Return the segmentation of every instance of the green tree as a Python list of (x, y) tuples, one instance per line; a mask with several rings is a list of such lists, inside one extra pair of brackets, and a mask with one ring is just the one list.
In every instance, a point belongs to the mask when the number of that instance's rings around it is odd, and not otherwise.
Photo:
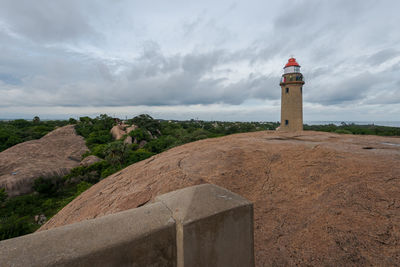
[(143, 128), (151, 132), (152, 135), (155, 136), (159, 135), (161, 127), (160, 122), (152, 118), (150, 115), (146, 114), (142, 114), (138, 116), (137, 116), (132, 119), (133, 124), (134, 124), (140, 128)]
[(106, 155), (105, 159), (112, 165), (118, 165), (120, 166), (124, 164), (127, 155), (128, 149), (128, 145), (124, 143), (121, 141), (115, 141), (110, 143), (109, 143), (105, 149), (105, 153)]

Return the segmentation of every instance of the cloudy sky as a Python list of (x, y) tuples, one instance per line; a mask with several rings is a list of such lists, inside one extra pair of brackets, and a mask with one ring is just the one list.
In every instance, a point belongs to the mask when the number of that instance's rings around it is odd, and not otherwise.
[(283, 66), (291, 55), (295, 56), (302, 67), (306, 82), (304, 89), (304, 121), (333, 120), (400, 121), (400, 0), (351, 0), (224, 1), (204, 0), (200, 1), (66, 0), (0, 0), (0, 118), (30, 118), (38, 114), (41, 118), (64, 118), (104, 113), (121, 117), (130, 117), (142, 113), (148, 113), (157, 118), (184, 119), (197, 118), (207, 120), (278, 121), (280, 116), (280, 91), (279, 82)]

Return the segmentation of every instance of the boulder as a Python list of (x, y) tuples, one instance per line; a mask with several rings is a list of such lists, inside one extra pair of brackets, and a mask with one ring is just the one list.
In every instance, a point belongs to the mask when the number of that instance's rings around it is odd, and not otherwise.
[(119, 140), (123, 138), (123, 137), (126, 133), (125, 130), (124, 125), (117, 125), (113, 127), (112, 128), (110, 131), (111, 134), (115, 140)]
[(47, 217), (43, 214), (39, 214), (41, 215), (35, 215), (34, 218), (35, 222), (40, 225), (42, 225), (46, 223), (47, 219)]
[(132, 131), (138, 129), (139, 127), (133, 124), (132, 125), (132, 126), (126, 128), (126, 133), (128, 134)]
[(139, 148), (143, 148), (147, 143), (147, 141), (143, 140), (141, 142), (140, 140), (139, 147)]
[(79, 166), (81, 157), (88, 149), (82, 136), (77, 135), (73, 125), (68, 125), (57, 129), (49, 133), (40, 139), (24, 142), (11, 147), (0, 153), (0, 188), (4, 187), (10, 197), (33, 192), (32, 186), (35, 179), (41, 177), (62, 176), (68, 174), (71, 168)]
[(127, 136), (124, 141), (125, 144), (132, 144), (132, 137), (131, 136)]
[(132, 131), (138, 128), (138, 126), (134, 125), (130, 126), (126, 124), (121, 124), (114, 126), (110, 131), (110, 132), (115, 140), (119, 140), (123, 138), (124, 136), (124, 135), (128, 134)]
[(93, 164), (98, 162), (101, 161), (102, 161), (102, 159), (94, 155), (91, 155), (85, 158), (80, 162), (80, 166), (84, 166), (86, 167)]

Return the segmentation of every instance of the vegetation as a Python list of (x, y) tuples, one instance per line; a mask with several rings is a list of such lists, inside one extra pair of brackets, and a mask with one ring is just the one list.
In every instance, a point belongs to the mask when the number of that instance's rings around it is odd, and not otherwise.
[(332, 132), (344, 134), (372, 135), (385, 136), (400, 136), (400, 127), (392, 127), (372, 125), (357, 125), (353, 123), (349, 124), (343, 122), (338, 126), (333, 124), (323, 125), (305, 125), (303, 130), (311, 130), (328, 132)]
[[(72, 119), (68, 121), (42, 121), (37, 117), (32, 121), (18, 120), (6, 122), (0, 122), (0, 151), (5, 149), (14, 144), (41, 137), (56, 127), (74, 123), (77, 133), (84, 137), (90, 151), (83, 156), (95, 155), (102, 160), (89, 166), (80, 166), (71, 170), (70, 174), (63, 177), (38, 177), (34, 182), (33, 188), (36, 192), (27, 195), (8, 198), (5, 190), (0, 188), (0, 240), (14, 237), (33, 232), (41, 226), (34, 219), (41, 214), (49, 218), (88, 188), (102, 179), (136, 162), (143, 160), (176, 146), (207, 138), (213, 138), (235, 133), (248, 132), (263, 130), (274, 130), (280, 123), (236, 122), (212, 122), (192, 120), (188, 121), (175, 121), (155, 120), (151, 116), (143, 114), (126, 121), (128, 125), (138, 126), (121, 140), (114, 140), (110, 132), (111, 128), (119, 122), (104, 114), (96, 118), (82, 117), (78, 120)], [(363, 126), (343, 123), (339, 126), (333, 125), (305, 125), (303, 129), (341, 133), (388, 135), (400, 135), (400, 128), (369, 125)], [(124, 142), (128, 135), (134, 142)]]
[[(35, 221), (41, 214), (49, 218), (58, 212), (62, 208), (89, 187), (89, 184), (85, 182), (81, 182), (77, 184), (59, 187), (55, 191), (55, 187), (49, 185), (47, 181), (39, 178), (40, 182), (35, 181), (35, 186), (41, 192), (21, 196), (13, 197), (0, 204), (0, 240), (6, 239), (34, 232), (41, 226)], [(43, 185), (39, 184), (43, 182)]]
[(57, 127), (67, 125), (69, 121), (41, 121), (39, 117), (36, 116), (32, 121), (29, 121), (21, 119), (10, 121), (0, 121), (0, 152), (6, 149), (19, 143), (31, 140), (38, 139), (42, 137)]

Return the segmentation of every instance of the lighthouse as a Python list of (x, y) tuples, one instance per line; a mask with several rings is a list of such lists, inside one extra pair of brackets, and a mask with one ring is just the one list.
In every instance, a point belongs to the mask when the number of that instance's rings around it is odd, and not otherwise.
[(300, 66), (297, 62), (295, 58), (291, 57), (288, 61), (284, 68), (284, 72), (282, 76), (280, 84), (281, 88), (281, 124), (279, 130), (284, 131), (303, 131), (303, 124), (302, 91), (304, 83), (303, 75), (300, 72)]

